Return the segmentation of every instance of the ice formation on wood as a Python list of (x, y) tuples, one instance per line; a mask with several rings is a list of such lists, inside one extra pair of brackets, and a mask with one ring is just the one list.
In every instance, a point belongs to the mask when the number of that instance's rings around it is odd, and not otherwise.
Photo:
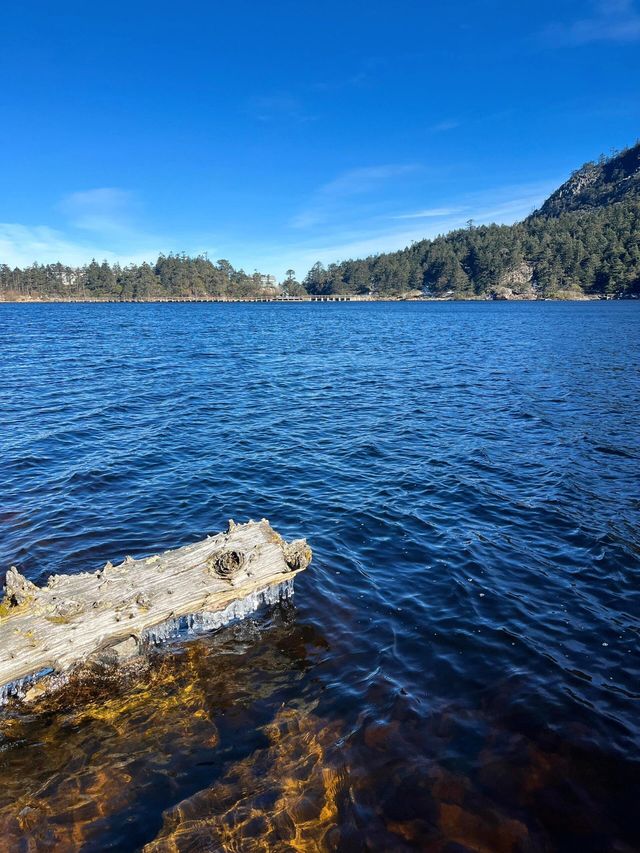
[(143, 559), (127, 558), (120, 566), (106, 565), (104, 569), (91, 573), (52, 576), (41, 589), (22, 576), (13, 566), (7, 573), (4, 599), (0, 607), (0, 703), (11, 696), (23, 696), (43, 674), (59, 678), (79, 666), (93, 662), (114, 664), (134, 658), (146, 645), (157, 643), (180, 633), (214, 629), (254, 611), (262, 604), (273, 603), (291, 594), (293, 577), (308, 566), (312, 552), (304, 539), (286, 543), (265, 520), (238, 525), (230, 521), (228, 531), (188, 546)]

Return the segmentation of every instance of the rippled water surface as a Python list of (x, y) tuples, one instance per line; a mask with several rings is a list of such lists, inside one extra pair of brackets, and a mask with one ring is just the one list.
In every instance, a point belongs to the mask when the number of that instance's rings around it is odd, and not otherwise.
[(15, 564), (34, 581), (188, 543), (225, 527), (227, 519), (267, 518), (287, 538), (307, 536), (315, 552), (313, 565), (297, 579), (295, 599), (216, 633), (161, 649), (136, 682), (43, 717), (8, 713), (0, 724), (0, 837), (6, 850), (287, 851), (630, 851), (640, 849), (637, 806), (640, 795), (640, 580), (639, 479), (640, 303), (381, 304), (0, 305), (1, 568)]

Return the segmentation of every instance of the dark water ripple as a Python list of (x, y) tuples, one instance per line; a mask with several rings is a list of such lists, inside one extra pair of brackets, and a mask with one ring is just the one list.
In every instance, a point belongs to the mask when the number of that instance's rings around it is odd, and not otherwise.
[[(322, 749), (342, 751), (336, 785), (351, 789), (350, 799), (336, 798), (335, 831), (317, 849), (550, 850), (630, 850), (640, 847), (634, 809), (640, 790), (640, 580), (640, 441), (638, 437), (640, 305), (629, 303), (535, 304), (109, 305), (0, 305), (1, 568), (16, 564), (34, 580), (183, 544), (223, 527), (227, 519), (267, 518), (286, 536), (307, 535), (316, 553), (312, 570), (298, 579), (295, 609), (230, 655), (254, 687), (229, 699), (226, 723), (216, 716), (221, 744), (205, 770), (198, 764), (198, 732), (192, 732), (171, 791), (159, 782), (85, 831), (82, 849), (137, 849), (189, 815), (192, 827), (215, 807), (189, 798), (206, 788), (220, 810), (229, 762), (250, 754), (271, 768), (280, 758), (258, 733), (283, 704), (314, 709), (318, 740), (335, 725), (341, 733)], [(27, 731), (22, 747), (7, 751), (2, 776), (22, 786), (40, 730)], [(178, 759), (165, 744), (135, 772), (165, 779), (155, 763), (164, 748), (167, 765)], [(218, 849), (207, 835), (178, 849)], [(294, 740), (300, 723), (279, 722)]]

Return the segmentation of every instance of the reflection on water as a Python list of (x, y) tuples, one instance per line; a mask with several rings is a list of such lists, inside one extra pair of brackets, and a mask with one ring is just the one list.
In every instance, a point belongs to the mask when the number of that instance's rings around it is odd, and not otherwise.
[(295, 603), (286, 603), (216, 633), (154, 650), (149, 666), (124, 685), (105, 678), (97, 695), (78, 682), (41, 714), (6, 711), (0, 722), (0, 849), (12, 851), (275, 851), (279, 850), (628, 853), (638, 850), (640, 646), (640, 524), (637, 401), (640, 397), (640, 304), (353, 305), (0, 306), (0, 356), (1, 568), (16, 564), (34, 581), (53, 571), (81, 571), (198, 540), (235, 520), (265, 517), (288, 539), (306, 535), (315, 552), (314, 565), (296, 579)]

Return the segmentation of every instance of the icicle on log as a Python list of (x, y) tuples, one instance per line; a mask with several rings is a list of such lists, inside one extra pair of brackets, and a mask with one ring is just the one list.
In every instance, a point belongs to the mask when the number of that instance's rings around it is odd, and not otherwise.
[(265, 520), (238, 525), (231, 521), (228, 530), (203, 541), (145, 559), (128, 558), (119, 566), (109, 564), (94, 573), (51, 576), (45, 587), (38, 588), (13, 567), (7, 572), (4, 599), (0, 605), (0, 685), (2, 698), (21, 693), (25, 687), (43, 675), (58, 677), (88, 663), (119, 662), (136, 657), (145, 641), (162, 636), (186, 616), (188, 626), (218, 627), (262, 602), (274, 601), (274, 590), (283, 584), (289, 589), (293, 577), (308, 566), (312, 555), (305, 539), (288, 543)]

